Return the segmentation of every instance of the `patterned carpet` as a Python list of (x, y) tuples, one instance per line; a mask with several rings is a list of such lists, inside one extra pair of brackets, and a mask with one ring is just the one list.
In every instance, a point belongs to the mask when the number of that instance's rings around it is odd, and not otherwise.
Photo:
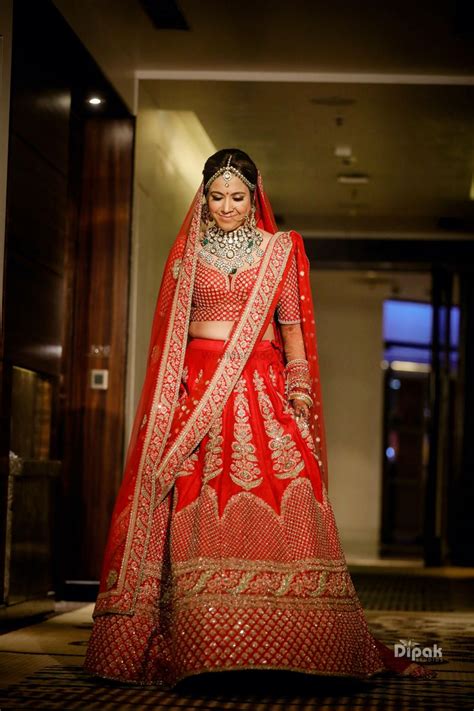
[[(0, 709), (92, 710), (165, 709), (196, 709), (290, 711), (310, 709), (352, 711), (381, 708), (385, 711), (472, 709), (474, 705), (474, 613), (470, 609), (454, 612), (435, 609), (437, 596), (436, 585), (423, 588), (418, 579), (418, 603), (412, 611), (367, 609), (366, 615), (372, 632), (391, 647), (402, 638), (414, 640), (423, 646), (437, 644), (442, 648), (443, 660), (437, 666), (438, 678), (429, 681), (388, 677), (361, 681), (277, 672), (243, 672), (211, 674), (186, 679), (171, 692), (162, 692), (153, 688), (145, 688), (94, 679), (82, 672), (82, 662), (91, 625), (92, 605), (54, 617), (41, 623), (0, 636)], [(372, 602), (382, 601), (375, 581), (358, 579), (359, 590), (372, 590)], [(461, 608), (470, 606), (461, 594)], [(416, 596), (409, 581), (407, 594)], [(394, 579), (387, 584), (393, 590)], [(457, 592), (453, 600), (460, 599)], [(452, 608), (450, 596), (448, 609)]]
[(474, 613), (474, 578), (458, 579), (425, 575), (419, 576), (394, 575), (352, 572), (351, 576), (362, 604), (365, 610), (377, 610), (384, 609), (406, 611), (427, 611), (452, 612), (469, 611)]

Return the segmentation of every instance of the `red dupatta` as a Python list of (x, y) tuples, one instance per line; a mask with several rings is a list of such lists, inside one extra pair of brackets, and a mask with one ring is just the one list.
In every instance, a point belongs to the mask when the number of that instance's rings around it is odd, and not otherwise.
[[(327, 466), (315, 324), (309, 277), (309, 264), (301, 236), (294, 232), (276, 232), (276, 224), (259, 175), (255, 197), (257, 225), (272, 234), (262, 259), (255, 283), (239, 317), (235, 322), (210, 383), (201, 383), (185, 416), (180, 410), (179, 423), (177, 406), (185, 354), (200, 233), (203, 184), (199, 188), (166, 261), (153, 319), (146, 374), (128, 446), (123, 480), (114, 508), (105, 554), (95, 615), (111, 612), (133, 615), (135, 601), (146, 568), (149, 542), (159, 509), (168, 511), (175, 474), (183, 461), (197, 446), (222, 411), (252, 351), (271, 321), (294, 253), (296, 257), (302, 317), (302, 331), (311, 374), (313, 406), (311, 410), (311, 433), (322, 464), (321, 474), (327, 489)], [(283, 348), (281, 332), (277, 325), (276, 337), (279, 347)]]

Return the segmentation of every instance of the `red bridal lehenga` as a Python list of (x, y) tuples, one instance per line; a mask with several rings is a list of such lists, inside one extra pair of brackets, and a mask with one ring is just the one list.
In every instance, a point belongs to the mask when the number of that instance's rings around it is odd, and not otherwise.
[[(127, 453), (124, 476), (113, 514), (84, 669), (101, 677), (170, 688), (185, 677), (205, 672), (247, 669), (281, 669), (317, 674), (366, 678), (383, 671), (412, 676), (430, 676), (435, 674), (408, 660), (396, 659), (392, 651), (372, 636), (346, 564), (327, 491), (327, 462), (315, 322), (309, 279), (309, 265), (300, 235), (294, 232), (277, 232), (260, 176), (256, 193), (258, 225), (273, 234), (260, 261), (252, 268), (235, 275), (231, 295), (227, 288), (227, 278), (200, 264), (197, 256), (201, 224), (202, 184), (168, 257), (156, 306), (149, 350), (146, 376)], [(300, 322), (311, 375), (312, 399), (310, 426), (296, 419), (285, 395), (285, 360), (279, 323)], [(208, 308), (214, 315), (222, 302), (225, 315), (235, 308), (235, 324), (227, 341), (187, 337), (190, 318), (200, 321)], [(274, 333), (273, 340), (261, 340), (270, 322)]]

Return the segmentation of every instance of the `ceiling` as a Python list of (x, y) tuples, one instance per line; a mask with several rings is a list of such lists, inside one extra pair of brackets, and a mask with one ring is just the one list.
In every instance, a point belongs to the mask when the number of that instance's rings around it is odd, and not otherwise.
[[(280, 214), (280, 225), (308, 233), (357, 232), (391, 233), (450, 232), (464, 228), (464, 222), (474, 218), (474, 202), (468, 199), (474, 162), (474, 87), (458, 87), (336, 84), (281, 83), (154, 81), (142, 80), (140, 87), (148, 92), (160, 109), (193, 110), (217, 148), (237, 146), (248, 152), (260, 168), (275, 211)], [(336, 180), (339, 173), (366, 172), (369, 184), (357, 186), (341, 184)], [(333, 154), (337, 145), (351, 146), (354, 162), (349, 167)]]
[(64, 15), (80, 28), (99, 35), (103, 44), (114, 41), (117, 51), (128, 56), (132, 70), (170, 69), (239, 69), (359, 72), (398, 72), (469, 75), (474, 72), (473, 33), (473, 13), (471, 0), (416, 0), (399, 0), (395, 3), (382, 3), (378, 0), (330, 0), (239, 0), (233, 3), (223, 0), (179, 0), (178, 4), (190, 27), (190, 31), (156, 30), (138, 0), (55, 0), (55, 4)]
[[(230, 2), (182, 0), (179, 4), (191, 31), (156, 30), (138, 0), (55, 0), (56, 5), (123, 96), (130, 78), (135, 79), (135, 100), (140, 91), (147, 91), (159, 109), (194, 111), (216, 147), (238, 146), (249, 152), (260, 168), (281, 227), (292, 227), (308, 235), (474, 237), (474, 202), (469, 196), (474, 168), (474, 46), (472, 2), (404, 1), (395, 3), (303, 0), (266, 0)], [(337, 180), (338, 173), (366, 172), (370, 182), (359, 186), (340, 185)], [(348, 166), (334, 155), (335, 147), (350, 146), (353, 160)], [(165, 71), (177, 71), (182, 80), (162, 80)], [(198, 79), (204, 69), (213, 80)]]

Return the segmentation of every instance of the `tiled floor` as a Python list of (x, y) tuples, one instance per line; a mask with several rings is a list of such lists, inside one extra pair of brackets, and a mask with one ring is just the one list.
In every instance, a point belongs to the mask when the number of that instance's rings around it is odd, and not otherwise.
[(58, 614), (39, 624), (21, 628), (0, 636), (0, 709), (7, 709), (102, 709), (252, 709), (290, 711), (294, 709), (340, 709), (346, 711), (369, 709), (444, 709), (473, 709), (474, 702), (474, 571), (459, 572), (411, 570), (385, 571), (378, 566), (367, 568), (352, 567), (351, 571), (372, 632), (385, 643), (392, 645), (401, 637), (432, 645), (436, 642), (443, 648), (443, 661), (439, 666), (437, 679), (430, 681), (383, 677), (364, 682), (268, 672), (247, 672), (212, 674), (185, 680), (171, 692), (101, 681), (87, 676), (81, 669), (91, 625), (92, 605), (58, 604)]

